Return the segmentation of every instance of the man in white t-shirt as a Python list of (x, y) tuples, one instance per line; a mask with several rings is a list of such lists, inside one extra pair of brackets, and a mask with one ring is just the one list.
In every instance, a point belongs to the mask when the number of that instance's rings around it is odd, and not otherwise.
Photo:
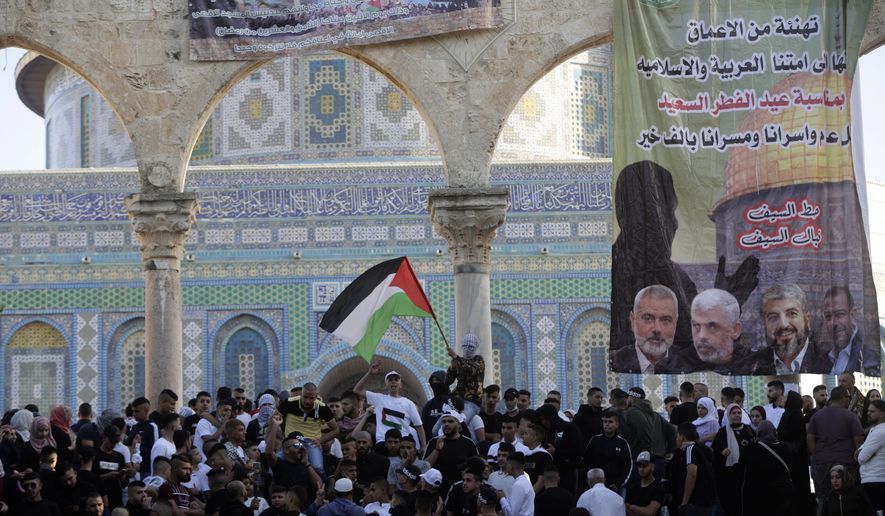
[(175, 431), (181, 429), (181, 420), (179, 415), (175, 413), (161, 415), (160, 425), (162, 425), (160, 431), (160, 438), (156, 440), (151, 450), (150, 459), (150, 464), (153, 466), (155, 460), (159, 455), (171, 460), (172, 455), (176, 454), (176, 447), (173, 442), (173, 435)]
[(523, 444), (521, 439), (516, 436), (518, 425), (518, 419), (505, 418), (501, 424), (501, 430), (502, 440), (491, 445), (487, 453), (488, 459), (497, 459), (498, 450), (501, 443), (506, 443), (510, 444), (514, 447), (514, 451), (518, 451), (524, 454), (530, 450)]
[(507, 497), (510, 507), (512, 516), (530, 516), (534, 514), (535, 508), (534, 502), (535, 496), (534, 488), (525, 473), (525, 455), (521, 452), (513, 452), (508, 455), (507, 460), (507, 468), (509, 473), (514, 479)]
[[(218, 426), (213, 424), (213, 420), (204, 416), (197, 424), (194, 435), (193, 443), (202, 454), (205, 440), (219, 440), (223, 432), (224, 425), (231, 415), (233, 399), (224, 399), (217, 402), (214, 418), (218, 422)], [(203, 455), (204, 460), (207, 458)]]
[(605, 475), (602, 469), (595, 468), (589, 470), (587, 474), (587, 481), (590, 488), (581, 495), (577, 502), (576, 506), (588, 510), (593, 516), (626, 516), (626, 510), (624, 500), (616, 493), (606, 486)]
[(426, 448), (426, 439), (420, 415), (414, 403), (410, 400), (399, 395), (402, 387), (400, 374), (395, 371), (388, 372), (384, 377), (387, 390), (387, 395), (366, 390), (365, 385), (371, 375), (381, 373), (380, 362), (376, 359), (371, 365), (368, 371), (359, 381), (354, 388), (354, 392), (361, 396), (365, 396), (368, 404), (373, 406), (376, 419), (376, 442), (384, 442), (386, 432), (392, 428), (398, 428), (403, 434), (407, 432), (418, 439), (421, 451)]

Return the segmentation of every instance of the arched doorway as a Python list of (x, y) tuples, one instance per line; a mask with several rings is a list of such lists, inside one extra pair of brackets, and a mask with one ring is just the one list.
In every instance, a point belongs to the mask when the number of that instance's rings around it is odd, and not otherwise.
[(144, 395), (145, 381), (145, 341), (144, 318), (139, 317), (125, 322), (115, 331), (110, 341), (107, 363), (108, 376), (106, 406), (117, 410), (121, 410), (136, 397)]

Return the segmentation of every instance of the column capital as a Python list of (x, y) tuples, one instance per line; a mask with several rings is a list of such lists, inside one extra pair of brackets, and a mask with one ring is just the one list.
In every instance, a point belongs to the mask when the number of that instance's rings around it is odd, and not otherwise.
[(431, 191), (428, 200), (428, 207), (434, 227), (448, 242), (456, 272), (489, 272), (491, 242), (496, 234), (497, 228), (501, 226), (505, 220), (506, 212), (510, 205), (509, 198), (510, 193), (508, 187), (489, 187), (485, 188), (448, 188)]
[(125, 206), (131, 220), (133, 228), (141, 243), (142, 258), (147, 270), (166, 269), (180, 270), (180, 262), (183, 252), (183, 245), (188, 231), (195, 222), (198, 209), (198, 203), (194, 192), (184, 192), (180, 193), (138, 193), (127, 196), (124, 201)]

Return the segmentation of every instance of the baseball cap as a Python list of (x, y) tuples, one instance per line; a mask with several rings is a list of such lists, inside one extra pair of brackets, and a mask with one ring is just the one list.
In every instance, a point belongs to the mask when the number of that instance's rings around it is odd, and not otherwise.
[(637, 457), (636, 462), (639, 463), (644, 463), (646, 464), (651, 462), (651, 456), (649, 452), (647, 451), (642, 451)]
[(401, 378), (401, 376), (398, 372), (394, 371), (389, 371), (391, 372), (386, 373), (384, 378), (386, 382), (391, 376), (396, 376), (400, 378)]
[(498, 500), (496, 491), (492, 488), (488, 487), (485, 487), (480, 490), (478, 497), (479, 504), (486, 505), (490, 505), (497, 504)]
[(424, 473), (419, 476), (422, 479), (428, 484), (434, 487), (439, 487), (442, 482), (442, 475), (440, 471), (434, 468), (430, 468)]
[(511, 387), (505, 390), (503, 396), (505, 398), (515, 398), (519, 395), (517, 389)]
[(417, 466), (413, 465), (409, 465), (404, 467), (397, 470), (397, 474), (401, 474), (413, 481), (417, 482), (421, 475), (421, 471)]
[(339, 493), (350, 493), (353, 489), (353, 485), (352, 481), (348, 478), (340, 478), (335, 482), (334, 486), (334, 490)]
[(442, 370), (437, 370), (432, 373), (429, 378), (428, 382), (431, 383), (437, 382), (441, 383), (445, 383), (446, 379), (446, 371)]
[(645, 399), (646, 395), (645, 391), (641, 388), (639, 387), (633, 387), (628, 390), (628, 396), (640, 399)]

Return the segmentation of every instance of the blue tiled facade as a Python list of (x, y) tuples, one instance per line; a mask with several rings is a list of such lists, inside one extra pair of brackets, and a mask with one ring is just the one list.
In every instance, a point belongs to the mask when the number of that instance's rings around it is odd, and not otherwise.
[[(275, 60), (242, 80), (216, 108), (195, 147), (185, 189), (196, 191), (202, 210), (184, 245), (192, 260), (183, 262), (183, 374), (186, 398), (226, 383), (242, 383), (250, 391), (320, 380), (336, 388), (353, 381), (354, 355), (347, 345), (316, 328), (319, 320), (337, 293), (369, 265), (393, 256), (410, 256), (448, 336), (454, 335), (454, 286), (446, 242), (433, 229), (427, 211), (428, 192), (447, 184), (432, 134), (403, 93), (370, 68), (338, 54), (324, 53)], [(577, 407), (589, 385), (613, 388), (636, 380), (608, 372), (607, 362), (611, 211), (611, 74), (607, 47), (581, 54), (554, 70), (527, 92), (503, 128), (490, 181), (510, 188), (511, 208), (494, 241), (491, 284), (494, 368), (500, 383), (530, 389), (538, 400), (550, 389), (562, 390), (566, 406)], [(0, 408), (9, 408), (14, 385), (27, 385), (33, 395), (55, 387), (42, 373), (27, 381), (9, 357), (26, 352), (42, 358), (34, 363), (53, 368), (52, 354), (64, 353), (61, 395), (53, 391), (39, 398), (43, 404), (91, 402), (100, 407), (122, 407), (144, 382), (144, 289), (138, 245), (121, 200), (140, 187), (133, 169), (82, 170), (0, 175), (0, 363), (0, 385), (6, 385)], [(77, 168), (85, 155), (93, 167), (132, 167), (132, 149), (111, 111), (83, 82), (57, 66), (47, 79), (46, 113), (50, 166)], [(407, 370), (411, 391), (426, 395), (426, 376), (448, 363), (443, 341), (429, 319), (397, 318), (377, 352)], [(45, 351), (21, 329), (38, 320), (58, 332), (65, 351)], [(672, 394), (681, 377), (643, 380), (653, 400)], [(714, 389), (724, 381), (700, 375)], [(26, 344), (20, 349), (7, 349), (15, 338)], [(77, 118), (83, 105), (89, 106), (90, 116)]]

